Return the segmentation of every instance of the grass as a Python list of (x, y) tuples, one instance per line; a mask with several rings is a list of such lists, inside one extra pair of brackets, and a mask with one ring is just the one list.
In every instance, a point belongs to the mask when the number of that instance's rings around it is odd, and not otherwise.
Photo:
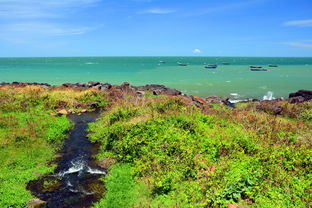
[[(49, 90), (37, 86), (15, 87), (8, 86), (0, 88), (0, 208), (24, 207), (33, 196), (26, 189), (26, 183), (44, 174), (52, 172), (55, 167), (48, 164), (55, 156), (72, 124), (63, 116), (52, 116), (60, 109), (72, 110), (78, 113), (85, 109), (92, 110), (93, 103), (100, 107), (111, 107), (97, 121), (89, 126), (91, 141), (99, 143), (100, 150), (97, 156), (97, 160), (108, 161), (114, 165), (109, 168), (107, 176), (102, 178), (105, 184), (106, 191), (104, 197), (93, 206), (98, 208), (155, 207), (227, 207), (231, 204), (247, 207), (311, 207), (311, 170), (312, 150), (311, 102), (296, 104), (290, 104), (283, 101), (276, 103), (248, 103), (239, 105), (235, 110), (221, 105), (210, 107), (196, 108), (188, 98), (178, 97), (156, 96), (147, 93), (143, 99), (125, 95), (118, 89), (106, 93), (94, 89), (84, 90), (56, 88)], [(273, 115), (273, 110), (277, 105), (283, 108), (281, 115)], [(55, 182), (45, 184), (47, 188)]]
[(61, 146), (63, 139), (66, 138), (68, 130), (71, 128), (71, 124), (65, 116), (51, 116), (50, 113), (55, 112), (60, 108), (68, 109), (73, 108), (78, 112), (86, 106), (88, 102), (97, 102), (100, 107), (106, 106), (107, 102), (102, 93), (91, 90), (87, 91), (67, 90), (58, 89), (54, 90), (47, 90), (40, 87), (29, 86), (20, 88), (6, 87), (0, 89), (0, 208), (24, 208), (30, 199), (34, 198), (26, 188), (28, 182), (37, 178), (42, 175), (53, 172), (55, 166), (47, 163), (55, 157), (57, 151)]
[[(230, 109), (220, 106), (199, 110), (189, 103), (182, 99), (161, 98), (163, 99), (152, 99), (143, 103), (130, 104), (117, 106), (110, 111), (105, 113), (98, 121), (90, 126), (90, 139), (95, 142), (100, 142), (101, 148), (98, 159), (108, 158), (117, 161), (117, 165), (126, 163), (131, 166), (131, 175), (135, 183), (132, 190), (142, 194), (136, 195), (123, 194), (118, 198), (131, 197), (127, 201), (132, 203), (122, 207), (227, 207), (229, 203), (249, 207), (310, 207), (311, 175), (311, 125), (299, 116), (294, 119), (289, 119), (288, 114), (277, 117), (267, 112), (248, 109), (248, 105), (238, 109)], [(120, 193), (128, 193), (132, 187), (116, 185)], [(112, 186), (114, 178), (109, 175), (104, 181)], [(113, 189), (107, 189), (106, 196), (115, 195)], [(111, 207), (103, 202), (102, 207)]]

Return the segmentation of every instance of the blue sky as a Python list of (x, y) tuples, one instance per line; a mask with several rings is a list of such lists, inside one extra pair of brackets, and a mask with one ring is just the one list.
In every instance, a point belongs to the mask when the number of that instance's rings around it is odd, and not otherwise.
[(59, 56), (194, 56), (297, 56), (312, 57), (312, 0), (306, 0), (0, 0), (0, 57)]

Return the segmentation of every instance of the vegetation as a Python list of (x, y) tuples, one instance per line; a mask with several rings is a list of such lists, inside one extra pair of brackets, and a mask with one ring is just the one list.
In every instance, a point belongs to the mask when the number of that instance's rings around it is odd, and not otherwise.
[[(196, 107), (188, 98), (178, 97), (156, 96), (146, 92), (145, 97), (126, 96), (119, 90), (104, 92), (93, 89), (83, 90), (63, 88), (46, 89), (36, 86), (17, 87), (5, 86), (0, 89), (0, 208), (23, 207), (33, 196), (25, 189), (28, 182), (52, 171), (55, 167), (48, 163), (56, 157), (56, 152), (60, 147), (71, 125), (65, 116), (60, 115), (60, 110), (78, 113), (98, 107), (106, 107), (110, 102), (110, 109), (89, 127), (91, 141), (99, 143), (100, 149), (97, 159), (108, 165), (108, 175), (102, 178), (106, 191), (103, 198), (93, 206), (97, 208), (156, 207), (233, 207), (237, 206), (248, 207), (311, 207), (311, 169), (312, 151), (311, 147), (312, 131), (311, 115), (312, 103), (290, 104), (283, 101), (272, 104), (263, 102), (241, 104), (233, 110), (222, 105)], [(47, 189), (57, 185), (57, 181), (48, 181), (43, 185)], [(278, 115), (274, 114), (276, 106), (284, 110)]]
[[(220, 106), (212, 108), (205, 108), (201, 111), (183, 99), (162, 98), (162, 99), (149, 99), (137, 102), (126, 103), (119, 105), (107, 112), (95, 123), (90, 126), (90, 137), (92, 141), (101, 143), (101, 150), (98, 156), (99, 160), (106, 158), (117, 161), (117, 165), (113, 166), (110, 175), (104, 179), (107, 185), (106, 197), (95, 207), (225, 207), (236, 204), (245, 207), (309, 207), (311, 196), (311, 125), (309, 121), (309, 113), (290, 119), (288, 114), (279, 117), (263, 111), (245, 105), (237, 109), (230, 109)], [(296, 104), (306, 112), (311, 103)], [(125, 175), (123, 179), (117, 180), (116, 171)], [(106, 206), (109, 201), (116, 205)], [(127, 203), (121, 203), (122, 199), (126, 199)], [(127, 171), (130, 164), (131, 172)], [(123, 170), (123, 164), (127, 164)]]
[[(65, 116), (51, 116), (51, 113), (56, 114), (58, 109), (63, 108), (68, 109), (73, 108), (77, 111), (81, 110), (87, 103), (96, 101), (103, 95), (94, 91), (54, 90), (49, 90), (39, 87), (29, 87), (17, 88), (7, 87), (0, 89), (0, 207), (5, 208), (9, 207), (20, 208), (26, 207), (26, 203), (33, 197), (26, 188), (27, 183), (31, 180), (38, 178), (39, 176), (53, 171), (55, 165), (48, 165), (48, 161), (52, 160), (62, 141), (66, 136), (68, 130), (72, 126)], [(107, 102), (102, 97), (100, 102), (98, 102), (100, 106)]]

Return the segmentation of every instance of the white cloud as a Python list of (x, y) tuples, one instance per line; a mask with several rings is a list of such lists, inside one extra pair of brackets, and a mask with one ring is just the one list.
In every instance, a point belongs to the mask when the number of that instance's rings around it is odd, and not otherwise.
[(305, 48), (312, 48), (312, 44), (311, 43), (299, 42), (287, 42), (283, 43), (283, 44), (294, 47)]
[(3, 20), (0, 24), (0, 39), (19, 44), (17, 43), (28, 42), (33, 39), (38, 39), (51, 36), (80, 35), (100, 27), (102, 25), (92, 26), (88, 26), (80, 25), (72, 20), (66, 21), (69, 16), (71, 18), (86, 8), (96, 5), (100, 0), (27, 0), (0, 0), (0, 19)]
[(198, 54), (203, 52), (199, 49), (195, 49), (194, 48), (193, 53)]
[(176, 12), (175, 10), (169, 9), (165, 9), (153, 8), (155, 9), (151, 9), (145, 10), (139, 13), (143, 13), (156, 14), (168, 14)]
[(297, 20), (285, 22), (283, 25), (286, 26), (290, 26), (305, 27), (312, 27), (312, 19), (307, 19), (309, 20)]
[(19, 34), (23, 34), (23, 36), (31, 35), (36, 36), (36, 35), (43, 36), (41, 35), (48, 36), (72, 35), (76, 35), (83, 34), (93, 29), (94, 28), (88, 27), (75, 27), (66, 25), (58, 24), (43, 22), (22, 22), (24, 23), (19, 23), (7, 25), (5, 25), (1, 28), (0, 32), (3, 33)]

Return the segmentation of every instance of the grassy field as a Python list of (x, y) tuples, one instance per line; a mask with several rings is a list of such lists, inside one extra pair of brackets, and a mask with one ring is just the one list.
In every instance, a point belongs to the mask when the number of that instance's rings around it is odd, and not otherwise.
[(61, 116), (56, 116), (58, 109), (81, 111), (83, 106), (87, 103), (99, 100), (101, 105), (105, 104), (105, 99), (98, 99), (102, 96), (99, 92), (89, 91), (59, 90), (46, 90), (40, 87), (29, 87), (17, 88), (8, 87), (0, 89), (0, 208), (24, 208), (30, 199), (34, 198), (26, 188), (27, 183), (31, 180), (35, 179), (42, 175), (52, 172), (56, 166), (47, 164), (56, 156), (56, 152), (61, 146), (62, 142), (71, 126), (65, 115)]
[(98, 156), (99, 160), (108, 158), (116, 162), (111, 168), (110, 175), (103, 179), (107, 185), (106, 197), (94, 207), (108, 207), (112, 208), (131, 207), (225, 207), (239, 205), (243, 207), (311, 207), (311, 114), (306, 112), (311, 111), (312, 102), (296, 105), (284, 103), (289, 108), (296, 108), (299, 116), (291, 116), (287, 113), (282, 116), (274, 116), (262, 108), (258, 110), (249, 104), (244, 104), (235, 109), (230, 109), (223, 106), (217, 106), (200, 110), (185, 100), (176, 98), (164, 98), (156, 100), (144, 100), (135, 104), (127, 102), (118, 106), (107, 112), (95, 123), (90, 126), (90, 136), (92, 141), (101, 143), (101, 150)]
[(94, 89), (84, 90), (58, 88), (50, 89), (35, 86), (19, 87), (8, 86), (0, 88), (0, 208), (25, 207), (28, 201), (33, 197), (26, 188), (28, 182), (54, 170), (55, 166), (48, 163), (54, 159), (72, 125), (64, 115), (59, 115), (61, 111), (79, 113), (97, 107), (109, 107), (95, 123), (89, 125), (89, 134), (91, 141), (100, 143), (100, 150), (97, 156), (99, 163), (106, 161), (108, 169), (108, 175), (102, 178), (106, 191), (103, 198), (93, 206), (97, 208), (184, 207), (294, 207), (311, 207), (311, 167), (312, 151), (311, 147), (312, 131), (312, 101), (293, 105), (283, 100), (277, 104), (283, 107), (282, 115), (273, 115), (274, 105), (265, 102), (240, 104), (234, 109), (221, 105), (196, 107), (191, 100), (183, 97), (157, 96), (148, 93), (142, 98), (124, 94), (120, 91), (101, 92)]

